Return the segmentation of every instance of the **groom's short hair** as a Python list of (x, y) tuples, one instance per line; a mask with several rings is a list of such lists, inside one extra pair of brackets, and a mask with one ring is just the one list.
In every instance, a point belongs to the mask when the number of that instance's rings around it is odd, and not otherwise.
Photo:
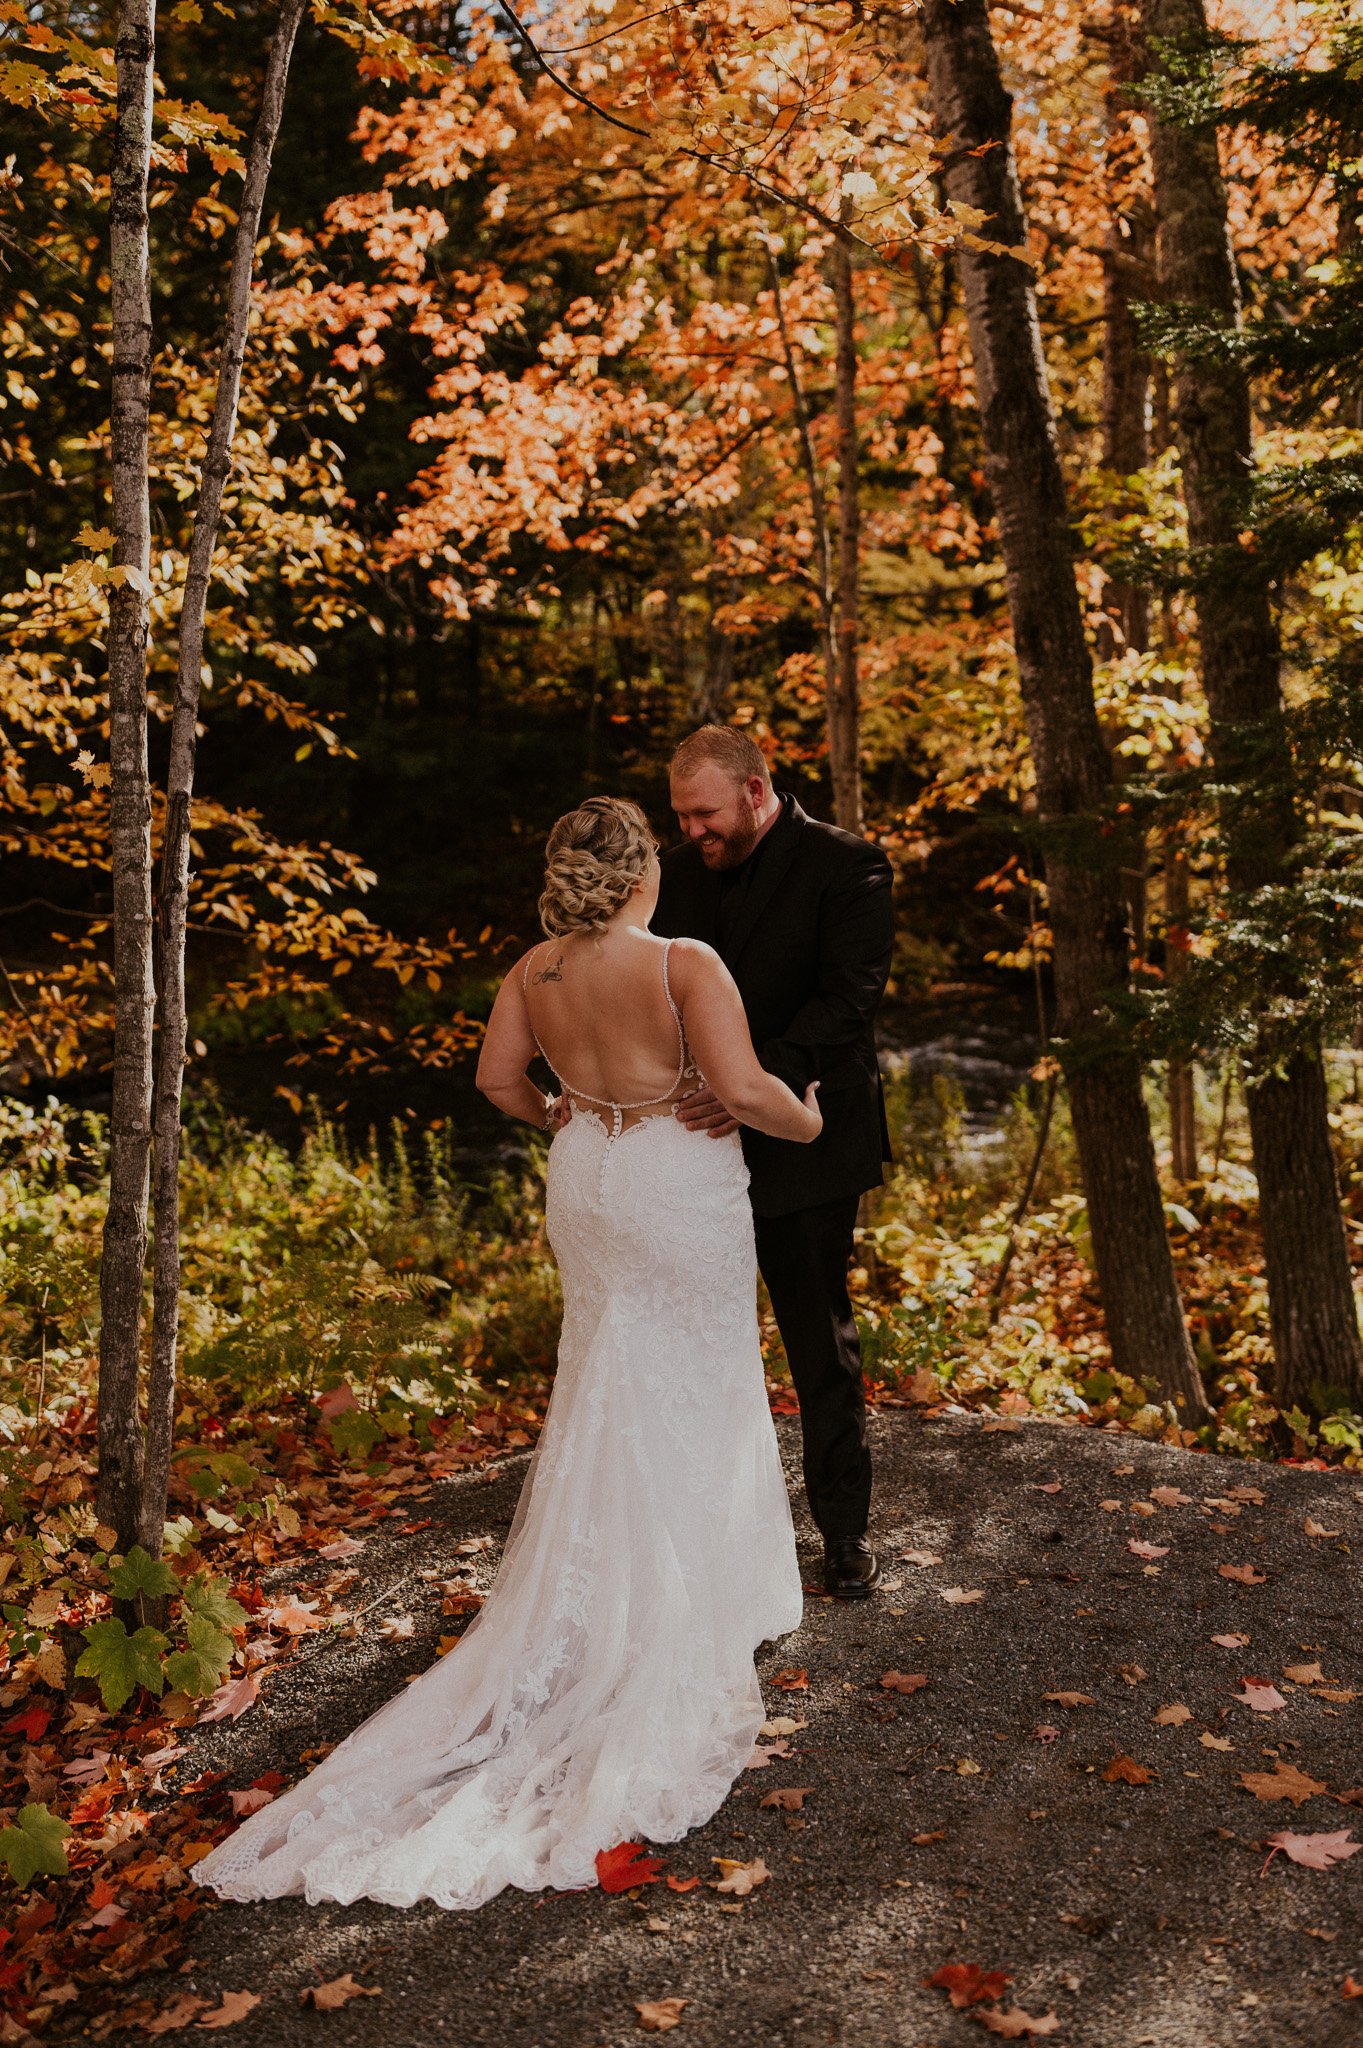
[(683, 777), (693, 773), (704, 764), (712, 763), (729, 775), (736, 784), (743, 784), (755, 776), (771, 787), (770, 770), (765, 757), (749, 733), (740, 728), (708, 723), (691, 734), (676, 748), (670, 765), (672, 775)]

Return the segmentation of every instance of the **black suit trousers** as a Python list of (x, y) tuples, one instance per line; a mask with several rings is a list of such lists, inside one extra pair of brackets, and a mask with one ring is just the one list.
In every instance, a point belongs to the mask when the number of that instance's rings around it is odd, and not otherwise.
[(813, 1519), (826, 1538), (860, 1536), (867, 1530), (871, 1489), (871, 1461), (867, 1442), (865, 1397), (857, 1330), (848, 1291), (848, 1278), (859, 1199), (855, 1194), (781, 1215), (755, 1217), (757, 1256), (790, 1366), (802, 1422), (804, 1478)]

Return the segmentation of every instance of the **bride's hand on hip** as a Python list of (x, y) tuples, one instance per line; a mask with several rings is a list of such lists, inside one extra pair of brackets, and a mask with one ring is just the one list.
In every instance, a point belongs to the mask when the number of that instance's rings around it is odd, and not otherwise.
[(813, 1127), (808, 1136), (811, 1141), (821, 1133), (823, 1126), (823, 1117), (817, 1100), (820, 1084), (817, 1080), (810, 1083), (804, 1092), (803, 1105), (813, 1118)]
[(683, 1097), (676, 1105), (673, 1115), (689, 1130), (703, 1131), (713, 1138), (722, 1138), (740, 1129), (739, 1123), (711, 1089), (703, 1086)]

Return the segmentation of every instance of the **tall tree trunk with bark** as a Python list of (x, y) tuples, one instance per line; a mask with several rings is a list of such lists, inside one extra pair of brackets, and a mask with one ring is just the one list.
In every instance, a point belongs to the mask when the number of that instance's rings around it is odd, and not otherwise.
[[(1235, 889), (1251, 893), (1290, 875), (1297, 829), (1292, 803), (1278, 791), (1287, 745), (1281, 690), (1281, 646), (1266, 582), (1237, 541), (1242, 522), (1237, 503), (1253, 463), (1250, 393), (1246, 376), (1232, 356), (1187, 348), (1175, 362), (1174, 419), (1196, 580), (1198, 634), (1217, 779), (1234, 792), (1221, 807), (1228, 877)], [(1272, 1021), (1264, 1019), (1255, 1064), (1261, 1076), (1246, 1091), (1259, 1198), (1278, 1395), (1284, 1404), (1303, 1402), (1317, 1384), (1341, 1388), (1363, 1406), (1363, 1361), (1329, 1128), (1324, 1065), (1318, 1045), (1288, 1051), (1275, 1045)], [(1149, 121), (1158, 226), (1157, 243), (1161, 298), (1227, 331), (1239, 326), (1241, 311), (1215, 130), (1185, 127), (1153, 109)], [(1211, 49), (1203, 0), (1142, 0), (1153, 75), (1164, 74), (1171, 58), (1197, 61)]]
[(249, 319), (256, 244), (283, 107), (292, 52), (306, 0), (283, 0), (270, 50), (262, 98), (248, 159), (228, 286), (215, 407), (203, 462), (180, 619), (176, 693), (172, 718), (160, 898), (161, 1010), (154, 1117), (154, 1298), (145, 1467), (139, 1539), (154, 1556), (161, 1551), (174, 1423), (180, 1287), (179, 1192), (182, 1092), (187, 1027), (185, 957), (192, 834), (192, 801), (207, 595), (236, 426)]
[(114, 544), (108, 642), (111, 783), (110, 787), (115, 1000), (109, 1199), (101, 1260), (101, 1328), (98, 1396), (99, 1512), (125, 1550), (137, 1539), (144, 1456), (139, 1394), (139, 1361), (147, 1232), (155, 1000), (151, 893), (151, 808), (147, 748), (147, 668), (150, 604), (148, 432), (152, 354), (148, 192), (152, 124), (155, 0), (120, 0), (116, 28), (116, 109), (111, 165), (110, 262), (113, 357), (110, 426)]
[[(961, 259), (987, 476), (999, 524), (1013, 632), (1046, 841), (1059, 1038), (1113, 1363), (1132, 1377), (1152, 1377), (1189, 1420), (1202, 1421), (1208, 1412), (1177, 1295), (1139, 1063), (1107, 1030), (1107, 1010), (1127, 982), (1127, 943), (1118, 846), (1110, 829), (1111, 767), (1095, 707), (1091, 660), (1083, 630), (1064, 487), (1030, 270), (1019, 258), (966, 247)], [(930, 94), (950, 198), (984, 216), (979, 234), (1010, 249), (1023, 243), (1025, 228), (1011, 140), (1011, 103), (1002, 83), (985, 0), (926, 0), (919, 15)]]
[(835, 240), (830, 256), (835, 302), (836, 334), (836, 413), (839, 478), (839, 517), (836, 663), (828, 693), (827, 722), (835, 822), (846, 830), (861, 834), (864, 828), (860, 759), (859, 613), (860, 515), (857, 416), (857, 357), (855, 339), (855, 291), (850, 253), (845, 244)]

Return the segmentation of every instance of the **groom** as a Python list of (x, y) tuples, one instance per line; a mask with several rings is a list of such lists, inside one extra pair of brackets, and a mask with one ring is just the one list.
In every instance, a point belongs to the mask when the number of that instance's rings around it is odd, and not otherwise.
[[(807, 816), (792, 796), (774, 791), (763, 753), (741, 729), (707, 725), (682, 742), (671, 762), (671, 801), (687, 843), (663, 853), (661, 893), (651, 927), (662, 936), (690, 936), (713, 944), (735, 977), (761, 1063), (800, 1095), (817, 1078), (824, 1129), (812, 1144), (800, 1145), (743, 1130), (759, 1261), (794, 1380), (802, 1418), (804, 1474), (811, 1511), (825, 1541), (825, 1585), (837, 1598), (867, 1598), (880, 1574), (867, 1537), (871, 1479), (859, 1345), (847, 1285), (859, 1196), (881, 1182), (889, 1143), (872, 1023), (890, 968), (893, 938), (891, 867), (884, 854), (863, 839)], [(720, 1138), (738, 1127), (711, 1090), (701, 1088), (676, 1113), (687, 1126)]]

